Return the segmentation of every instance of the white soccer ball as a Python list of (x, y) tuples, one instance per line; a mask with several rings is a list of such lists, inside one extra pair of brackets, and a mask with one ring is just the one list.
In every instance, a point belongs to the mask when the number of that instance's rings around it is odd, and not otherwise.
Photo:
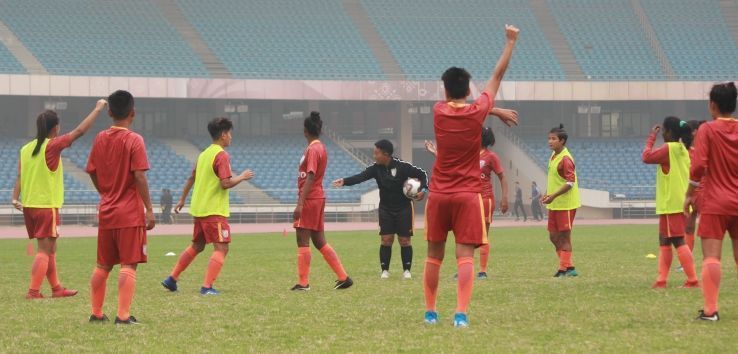
[(421, 182), (415, 178), (408, 178), (403, 185), (403, 189), (404, 195), (408, 198), (412, 200), (416, 200), (421, 186)]

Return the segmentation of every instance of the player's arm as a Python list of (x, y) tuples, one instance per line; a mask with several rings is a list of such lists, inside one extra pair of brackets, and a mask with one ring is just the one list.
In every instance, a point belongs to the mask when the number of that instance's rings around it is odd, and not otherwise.
[(174, 213), (178, 214), (184, 206), (186, 202), (186, 199), (190, 192), (194, 184), (195, 180), (195, 175), (194, 170), (193, 172), (186, 182), (182, 192), (181, 195), (180, 199), (174, 209)]
[(230, 189), (236, 186), (242, 182), (249, 180), (254, 177), (254, 173), (250, 169), (246, 169), (240, 174), (238, 176), (225, 178), (220, 180), (221, 187), (224, 189)]
[(502, 195), (502, 199), (500, 203), (500, 209), (503, 214), (507, 213), (509, 206), (509, 188), (507, 179), (503, 171), (497, 175), (501, 186)]
[(435, 145), (432, 141), (426, 140), (425, 142), (425, 146), (426, 150), (430, 153), (435, 157), (437, 157), (437, 148)]
[(497, 116), (499, 118), (508, 126), (513, 125), (518, 125), (518, 113), (516, 110), (508, 109), (494, 107), (490, 110), (489, 115)]
[(690, 179), (688, 188), (686, 192), (684, 206), (684, 212), (688, 217), (692, 210), (697, 211), (695, 200), (696, 200), (695, 192), (701, 181), (705, 173), (707, 166), (707, 158), (709, 154), (709, 138), (707, 129), (698, 129), (698, 130), (694, 145), (694, 156), (691, 161), (690, 172)]
[(153, 208), (152, 203), (150, 197), (148, 184), (146, 175), (146, 171), (142, 170), (133, 170), (134, 176), (134, 183), (136, 187), (137, 191), (139, 195), (143, 201), (146, 209), (146, 229), (149, 230), (153, 229), (155, 226), (155, 220), (153, 212)]
[(99, 99), (96, 104), (95, 107), (88, 115), (76, 128), (72, 130), (69, 134), (71, 141), (75, 141), (86, 133), (92, 126), (98, 117), (100, 112), (106, 107), (107, 101), (103, 99)]
[(12, 198), (11, 202), (14, 207), (18, 210), (22, 211), (23, 206), (19, 200), (20, 196), (20, 180), (21, 176), (20, 169), (20, 159), (18, 162), (18, 169), (17, 176), (13, 189), (12, 194)]
[(345, 186), (350, 186), (362, 183), (373, 178), (374, 178), (376, 165), (370, 165), (365, 170), (358, 174), (348, 177), (338, 179), (332, 182), (332, 186), (335, 188), (339, 188)]
[[(492, 75), (483, 92), (488, 93), (490, 100), (494, 100), (496, 96), (512, 56), (513, 50), (516, 43), (519, 32), (519, 29), (511, 25), (506, 25), (505, 29), (506, 39), (506, 43), (501, 55), (496, 65)], [(511, 123), (504, 122), (509, 125)]]
[(303, 186), (302, 192), (299, 196), (297, 205), (293, 213), (293, 220), (299, 220), (301, 215), (302, 209), (307, 196), (310, 192), (312, 190), (313, 184), (315, 180), (315, 176), (314, 172), (308, 172), (306, 176), (306, 180)]
[(660, 126), (657, 125), (653, 127), (646, 141), (644, 149), (642, 153), (642, 161), (647, 164), (669, 164), (669, 156), (668, 145), (666, 144), (657, 149), (653, 149), (657, 135), (660, 130)]

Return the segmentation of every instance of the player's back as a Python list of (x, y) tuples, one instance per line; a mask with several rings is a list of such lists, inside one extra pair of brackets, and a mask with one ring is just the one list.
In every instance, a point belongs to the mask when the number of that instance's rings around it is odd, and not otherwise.
[(94, 140), (88, 163), (88, 173), (95, 173), (99, 190), (101, 195), (100, 208), (100, 220), (101, 226), (108, 220), (117, 227), (135, 226), (137, 225), (117, 225), (114, 215), (131, 212), (135, 213), (135, 224), (143, 224), (143, 202), (136, 189), (134, 175), (134, 170), (148, 170), (148, 164), (144, 142), (140, 135), (127, 129), (114, 127), (99, 133)]
[(488, 95), (484, 92), (474, 103), (460, 107), (456, 107), (447, 102), (438, 102), (434, 107), (434, 129), (437, 146), (437, 158), (434, 165), (430, 188), (433, 192), (442, 193), (471, 192), (481, 192), (481, 187), (479, 157), (479, 151), (481, 144), (482, 125), (491, 107), (491, 103)]
[(727, 215), (738, 215), (738, 168), (738, 120), (732, 119), (719, 119), (702, 125), (698, 133), (697, 143), (700, 144), (703, 138), (709, 145), (709, 153), (706, 157), (707, 170), (702, 182), (702, 186), (705, 193), (705, 200), (711, 201), (703, 204), (702, 213), (730, 213)]
[(324, 144), (318, 140), (315, 140), (308, 145), (300, 162), (299, 170), (298, 187), (300, 191), (302, 190), (306, 181), (307, 173), (312, 171), (314, 174), (314, 182), (307, 199), (318, 199), (325, 198), (323, 187), (323, 181), (328, 161), (328, 154)]

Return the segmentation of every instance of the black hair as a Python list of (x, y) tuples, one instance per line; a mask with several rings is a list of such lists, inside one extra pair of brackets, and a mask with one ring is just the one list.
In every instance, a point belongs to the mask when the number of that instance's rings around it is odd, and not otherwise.
[(482, 148), (484, 148), (494, 146), (495, 142), (495, 136), (491, 127), (483, 127), (482, 133), (481, 138), (482, 136), (481, 144)]
[(390, 156), (392, 156), (394, 149), (393, 145), (389, 140), (383, 139), (376, 142), (375, 142), (374, 146), (383, 152), (389, 155)]
[(213, 140), (219, 139), (222, 134), (232, 130), (233, 128), (233, 124), (230, 119), (223, 117), (216, 117), (209, 122), (207, 128), (209, 133)]
[(707, 122), (704, 120), (690, 120), (686, 122), (692, 130), (693, 132), (697, 130), (703, 124)]
[(456, 99), (464, 98), (468, 95), (471, 76), (464, 68), (452, 67), (443, 72), (442, 79), (445, 89), (448, 94), (449, 98)]
[(738, 98), (738, 92), (734, 82), (728, 82), (714, 85), (711, 90), (709, 95), (710, 101), (715, 103), (721, 114), (733, 114), (736, 110), (736, 102)]
[(48, 136), (51, 130), (59, 124), (59, 118), (56, 112), (51, 110), (47, 110), (38, 115), (36, 123), (37, 125), (36, 146), (33, 148), (32, 156), (36, 156), (39, 152), (41, 147)]
[(117, 120), (122, 120), (127, 118), (130, 114), (134, 107), (134, 99), (132, 95), (127, 91), (121, 90), (117, 90), (111, 94), (108, 98), (108, 106), (110, 111), (113, 118)]
[(677, 117), (669, 116), (664, 119), (663, 124), (663, 129), (671, 134), (671, 137), (675, 139), (679, 139), (685, 146), (688, 150), (690, 148), (693, 140), (692, 129), (687, 122), (683, 121)]
[(315, 137), (319, 137), (321, 133), (323, 123), (320, 116), (320, 113), (316, 111), (312, 111), (309, 116), (304, 119), (304, 127), (311, 136)]
[(563, 145), (567, 145), (566, 144), (568, 140), (568, 134), (564, 128), (564, 124), (559, 124), (559, 126), (557, 127), (552, 128), (549, 133), (551, 134), (555, 134), (558, 138), (558, 139), (563, 141)]

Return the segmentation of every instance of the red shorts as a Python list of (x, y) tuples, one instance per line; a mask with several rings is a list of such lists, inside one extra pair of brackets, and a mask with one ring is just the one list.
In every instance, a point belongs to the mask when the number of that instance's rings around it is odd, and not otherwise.
[(230, 243), (231, 239), (230, 228), (226, 217), (212, 217), (196, 218), (194, 220), (193, 242), (199, 242), (203, 241), (207, 244), (214, 243)]
[(738, 239), (738, 216), (733, 215), (733, 216), (707, 214), (700, 214), (700, 220), (698, 228), (698, 234), (701, 238), (722, 240), (726, 232), (727, 231), (731, 239)]
[(54, 208), (23, 208), (24, 219), (29, 239), (49, 238), (50, 237), (55, 238), (59, 236), (58, 232), (58, 228), (61, 224), (61, 220), (58, 209)]
[(145, 227), (142, 226), (138, 227), (134, 227), (114, 229), (98, 229), (98, 242), (97, 263), (104, 266), (112, 266), (118, 264), (130, 265), (147, 262), (147, 240)]
[(292, 221), (295, 229), (303, 229), (320, 232), (320, 231), (324, 231), (324, 219), (325, 199), (305, 199), (300, 219)]
[(686, 216), (682, 213), (675, 213), (673, 214), (664, 214), (660, 215), (659, 224), (659, 235), (663, 236), (667, 238), (674, 237), (682, 237), (685, 235), (686, 221)]
[(493, 213), (495, 209), (495, 201), (493, 197), (483, 197), (484, 207), (485, 223), (487, 224), (491, 224), (493, 219)]
[(461, 244), (479, 245), (488, 244), (487, 229), (485, 224), (484, 203), (479, 193), (464, 192), (452, 194), (431, 193), (426, 204), (426, 240), (434, 242), (446, 242), (448, 231), (453, 231), (456, 243)]
[(572, 229), (576, 213), (576, 208), (571, 210), (549, 210), (548, 213), (548, 228), (547, 226), (549, 232), (562, 232), (571, 231)]

